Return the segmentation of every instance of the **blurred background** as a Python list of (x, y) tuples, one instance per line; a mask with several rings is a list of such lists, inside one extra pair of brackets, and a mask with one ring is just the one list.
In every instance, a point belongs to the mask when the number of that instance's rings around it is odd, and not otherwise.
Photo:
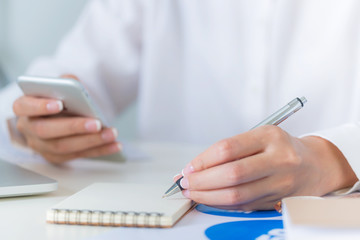
[[(34, 58), (44, 55), (52, 55), (61, 39), (70, 29), (76, 21), (84, 6), (90, 0), (0, 0), (0, 88), (11, 82), (16, 80), (17, 77), (25, 72), (28, 66)], [(134, 104), (117, 119), (114, 124), (119, 128), (119, 135), (121, 139), (126, 139), (131, 140), (135, 138), (136, 126), (136, 105)]]
[(6, 82), (13, 81), (19, 75), (23, 74), (30, 62), (36, 57), (40, 55), (49, 55), (53, 53), (58, 43), (64, 34), (71, 28), (85, 4), (87, 0), (18, 0), (0, 0), (0, 87), (4, 86)]

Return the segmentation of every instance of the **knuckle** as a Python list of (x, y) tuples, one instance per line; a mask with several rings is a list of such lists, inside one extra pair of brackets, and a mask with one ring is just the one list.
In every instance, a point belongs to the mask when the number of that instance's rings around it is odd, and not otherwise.
[(243, 179), (244, 175), (244, 171), (241, 167), (237, 166), (229, 166), (227, 172), (226, 176), (228, 180), (229, 184), (236, 184), (240, 183)]
[(36, 136), (40, 138), (46, 138), (48, 130), (46, 129), (45, 124), (44, 124), (41, 122), (33, 122), (33, 131)]
[(223, 160), (226, 160), (231, 158), (233, 146), (232, 141), (229, 139), (225, 139), (219, 142), (218, 141), (217, 147), (217, 151), (216, 149), (219, 158)]
[(266, 125), (262, 127), (262, 129), (264, 132), (265, 136), (269, 137), (272, 141), (276, 141), (284, 139), (284, 138), (286, 135), (284, 131), (280, 128), (276, 126), (270, 125)]
[(68, 152), (69, 150), (68, 146), (67, 145), (62, 142), (64, 141), (58, 140), (57, 139), (55, 140), (49, 141), (48, 144), (49, 151), (50, 151), (55, 154), (63, 154)]
[(285, 150), (284, 149), (283, 156), (282, 160), (283, 158), (282, 164), (286, 167), (292, 168), (293, 167), (298, 167), (301, 163), (302, 161), (300, 156), (293, 148), (289, 148)]
[(227, 195), (228, 203), (231, 205), (236, 205), (242, 202), (243, 201), (243, 197), (241, 193), (240, 195), (240, 192), (234, 189), (231, 190), (230, 189)]

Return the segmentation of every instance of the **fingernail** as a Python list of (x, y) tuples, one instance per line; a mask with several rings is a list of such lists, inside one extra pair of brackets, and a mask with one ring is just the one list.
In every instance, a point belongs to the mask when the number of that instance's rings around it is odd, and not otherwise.
[(194, 172), (194, 168), (189, 162), (183, 170), (182, 173), (184, 176)]
[(56, 101), (52, 101), (47, 104), (46, 107), (49, 112), (59, 112), (63, 110), (63, 105), (62, 101), (58, 101), (60, 100)]
[(176, 181), (181, 177), (183, 176), (180, 174), (176, 174), (173, 178), (174, 181)]
[(112, 141), (116, 139), (117, 135), (117, 130), (114, 128), (110, 128), (112, 129), (108, 129), (104, 130), (102, 134), (101, 135), (102, 138), (106, 141)]
[(122, 151), (123, 147), (123, 146), (121, 143), (117, 143), (118, 151)]
[(189, 188), (189, 184), (188, 179), (184, 177), (185, 178), (181, 179), (180, 184), (183, 189), (188, 189)]
[(101, 127), (101, 122), (99, 120), (95, 119), (93, 120), (87, 120), (85, 123), (85, 129), (90, 132), (96, 132), (100, 131)]
[(182, 194), (187, 198), (190, 198), (190, 191), (189, 190), (185, 190), (183, 192), (182, 190)]
[(118, 132), (116, 128), (111, 128), (111, 129), (113, 133), (114, 139), (117, 139), (118, 135)]
[(114, 144), (113, 143), (110, 147), (110, 151), (111, 153), (115, 153), (121, 151), (122, 149), (122, 144), (118, 143)]

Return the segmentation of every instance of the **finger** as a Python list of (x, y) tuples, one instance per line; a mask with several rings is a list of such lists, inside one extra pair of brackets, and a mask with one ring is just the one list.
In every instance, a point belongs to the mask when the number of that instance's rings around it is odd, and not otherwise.
[(191, 171), (199, 171), (221, 164), (238, 159), (240, 159), (260, 152), (264, 149), (264, 144), (261, 140), (261, 136), (256, 128), (254, 130), (223, 140), (213, 145), (194, 159), (184, 170), (184, 175), (191, 173)]
[(276, 191), (273, 185), (274, 181), (270, 178), (265, 178), (252, 182), (243, 184), (233, 187), (226, 188), (206, 191), (202, 191), (184, 190), (183, 192), (184, 196), (190, 198), (196, 202), (208, 205), (227, 206), (243, 205), (256, 200), (269, 196), (274, 195)]
[(281, 192), (275, 191), (278, 192), (274, 194), (270, 194), (264, 197), (248, 202), (244, 204), (235, 205), (229, 206), (231, 205), (214, 205), (214, 207), (224, 209), (233, 209), (231, 210), (237, 209), (245, 211), (264, 210), (273, 210), (275, 209), (275, 205), (282, 199), (287, 197), (300, 196), (304, 196), (304, 194), (292, 192)]
[(173, 178), (174, 183), (175, 182), (181, 178), (183, 176), (180, 174), (175, 175)]
[(28, 141), (28, 145), (32, 148), (40, 152), (47, 152), (53, 154), (61, 155), (65, 155), (82, 151), (103, 145), (109, 143), (114, 142), (117, 137), (117, 130), (113, 128), (108, 128), (103, 130), (99, 133), (91, 134), (79, 135), (63, 138), (53, 139), (49, 140), (33, 139), (32, 141)]
[(56, 164), (60, 164), (68, 161), (71, 160), (79, 158), (89, 158), (103, 156), (116, 153), (122, 150), (122, 145), (119, 143), (115, 142), (91, 149), (80, 152), (64, 155), (56, 155), (48, 153), (43, 153), (42, 156), (47, 160), (52, 163)]
[[(97, 119), (86, 118), (80, 117), (57, 117), (55, 118), (37, 118), (27, 119), (28, 123), (26, 123), (26, 120), (19, 120), (19, 128), (26, 129), (26, 131), (42, 139), (48, 139), (57, 138), (75, 135), (80, 134), (95, 133), (101, 131), (101, 122)], [(21, 124), (24, 124), (28, 126), (21, 126)], [(24, 123), (21, 121), (25, 121)]]
[[(195, 172), (189, 175), (185, 176), (182, 182), (188, 182), (188, 188), (192, 190), (197, 190), (199, 191), (217, 189), (230, 187), (264, 178), (272, 174), (272, 168), (271, 159), (268, 159), (268, 155), (264, 153), (259, 154), (255, 155), (244, 158), (243, 159), (230, 162), (220, 165), (203, 170), (204, 171)], [(187, 188), (183, 186), (184, 189), (188, 189)]]
[(13, 108), (14, 113), (18, 116), (43, 116), (56, 114), (62, 111), (63, 109), (63, 103), (59, 100), (43, 98), (39, 98), (27, 96), (23, 96), (14, 101)]
[(266, 196), (266, 197), (244, 204), (236, 205), (232, 206), (224, 205), (215, 205), (212, 207), (228, 210), (239, 210), (248, 212), (249, 211), (274, 210), (274, 208), (275, 204), (280, 200), (278, 199), (277, 199), (273, 196)]

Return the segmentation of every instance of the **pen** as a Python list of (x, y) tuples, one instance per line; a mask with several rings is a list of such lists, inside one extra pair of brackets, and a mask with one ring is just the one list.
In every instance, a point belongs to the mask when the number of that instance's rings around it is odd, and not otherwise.
[[(300, 97), (302, 98), (296, 98), (274, 113), (258, 124), (254, 127), (252, 129), (265, 125), (277, 125), (284, 121), (285, 120), (293, 114), (302, 108), (307, 101), (305, 97)], [(181, 177), (167, 190), (163, 196), (163, 198), (170, 196), (183, 190), (185, 190), (181, 187), (180, 182), (183, 177)]]

